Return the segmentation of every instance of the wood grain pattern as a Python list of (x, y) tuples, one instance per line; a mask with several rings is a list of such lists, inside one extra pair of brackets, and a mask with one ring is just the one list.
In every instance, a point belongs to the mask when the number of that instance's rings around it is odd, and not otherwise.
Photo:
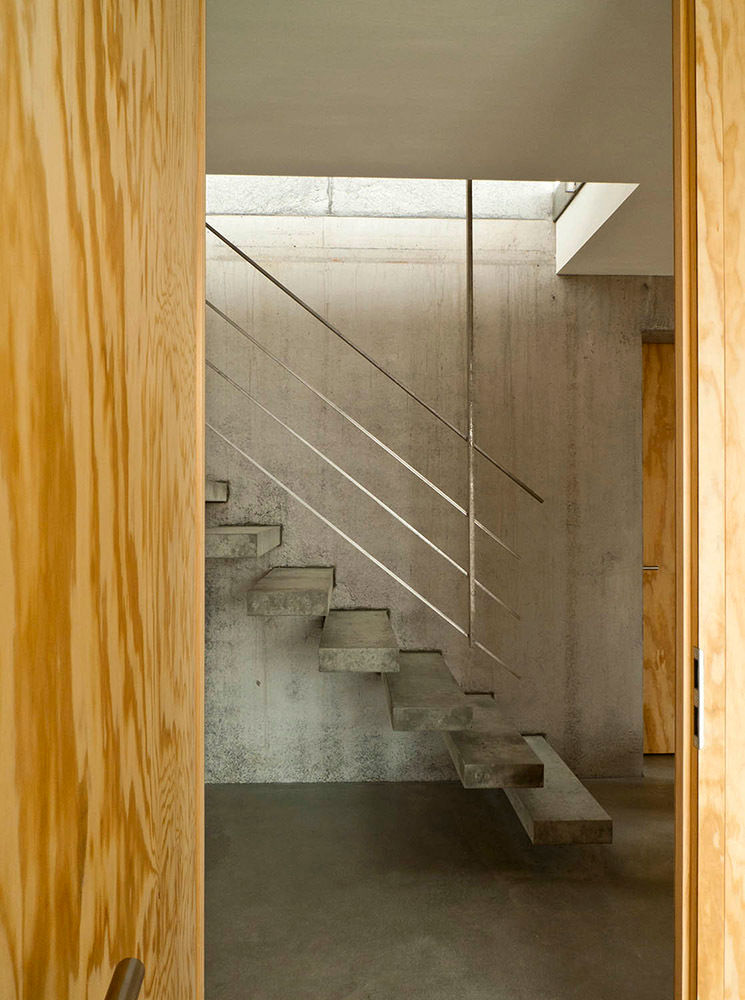
[(673, 18), (674, 152), (674, 193), (676, 376), (676, 673), (675, 868), (675, 1000), (695, 999), (697, 986), (697, 763), (692, 744), (692, 669), (690, 651), (697, 632), (697, 446), (697, 418), (696, 171), (696, 61), (695, 0), (674, 0)]
[(745, 7), (741, 0), (721, 0), (722, 83), (723, 237), (724, 364), (725, 488), (724, 494), (725, 614), (726, 695), (724, 712), (725, 792), (724, 849), (724, 995), (727, 1000), (740, 1000), (745, 994), (745, 724), (745, 522), (745, 275), (743, 268), (745, 261)]
[[(683, 389), (682, 416), (687, 425), (679, 435), (679, 454), (690, 455), (690, 480), (679, 476), (680, 511), (690, 512), (690, 535), (678, 531), (686, 579), (679, 603), (679, 651), (687, 660), (694, 642), (705, 650), (705, 695), (704, 746), (693, 758), (683, 760), (678, 780), (678, 929), (677, 996), (734, 1000), (745, 995), (745, 795), (742, 778), (745, 768), (745, 730), (741, 722), (745, 708), (745, 426), (745, 282), (741, 271), (745, 252), (745, 11), (740, 0), (681, 0), (676, 9), (678, 100), (676, 161), (679, 212), (676, 218), (680, 317), (685, 326), (677, 389)], [(678, 745), (685, 753), (690, 741), (690, 676), (678, 682)], [(689, 201), (692, 191), (696, 196), (695, 213)], [(695, 45), (695, 64), (690, 60), (692, 41)]]
[(697, 326), (697, 465), (699, 482), (697, 520), (697, 637), (693, 643), (703, 648), (705, 660), (705, 750), (697, 754), (698, 774), (698, 907), (698, 991), (704, 996), (723, 996), (724, 809), (725, 606), (724, 499), (726, 465), (723, 395), (724, 387), (723, 245), (721, 24), (720, 0), (698, 0), (696, 8), (696, 54)]
[(1, 267), (0, 528), (0, 996), (27, 1000), (103, 998), (114, 964), (125, 955), (139, 956), (147, 967), (143, 997), (176, 1000), (202, 997), (202, 735), (201, 712), (203, 490), (202, 431), (203, 4), (198, 0), (90, 0), (8, 0), (0, 9), (3, 107), (0, 116), (0, 173), (5, 200), (5, 224)]
[(645, 565), (659, 568), (643, 572), (644, 678), (644, 753), (673, 753), (675, 748), (675, 602), (676, 598), (675, 545), (675, 378), (674, 345), (665, 343), (643, 343), (643, 394), (642, 405), (643, 455), (643, 560)]

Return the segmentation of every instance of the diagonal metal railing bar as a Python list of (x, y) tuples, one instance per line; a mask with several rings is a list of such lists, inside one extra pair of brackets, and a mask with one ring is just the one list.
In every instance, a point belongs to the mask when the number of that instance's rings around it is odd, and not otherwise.
[(520, 555), (509, 545), (495, 534), (480, 521), (477, 518), (474, 522), (476, 527), (484, 533), (497, 544), (508, 552), (511, 556), (520, 561)]
[[(460, 564), (379, 497), (311, 442), (274, 413), (246, 388), (208, 359), (204, 364), (244, 396), (265, 414), (373, 501), (377, 505), (433, 550), (439, 556), (444, 559), (463, 575), (468, 576), (468, 570)], [(520, 614), (477, 579), (474, 585), (505, 610), (519, 622)]]
[(381, 508), (432, 549), (463, 575), (467, 575), (467, 570), (414, 526), (337, 463), (269, 409), (249, 391), (208, 359), (206, 359), (206, 365), (247, 398), (258, 408), (320, 458), (333, 469), (367, 496)]
[[(208, 421), (206, 421), (206, 428), (220, 438), (224, 443), (256, 468), (335, 533), (371, 562), (384, 572), (398, 584), (464, 637), (468, 639), (468, 632), (445, 612), (430, 601), (407, 582), (319, 511), (307, 501)], [(482, 651), (511, 675), (519, 680), (521, 676), (494, 652), (480, 642), (474, 642), (474, 646)]]
[[(327, 396), (315, 387), (244, 328), (208, 299), (205, 303), (212, 311), (313, 394), (348, 422), (449, 504), (463, 516), (468, 516), (468, 511), (460, 504), (393, 449), (382, 441), (360, 422)], [(475, 525), (516, 559), (520, 558), (519, 554), (489, 529), (477, 520)]]
[(341, 416), (435, 492), (463, 515), (467, 513), (464, 507), (446, 493), (393, 449), (388, 446), (346, 411), (305, 379), (285, 362), (267, 348), (261, 342), (209, 300), (205, 304), (231, 326), (318, 398)]
[(543, 498), (519, 477), (500, 463), (484, 449), (472, 442), (472, 434), (463, 432), (458, 426), (444, 416), (346, 335), (327, 319), (222, 233), (206, 220), (205, 227), (228, 247), (347, 345), (457, 436), (528, 495), (539, 503), (544, 503)]
[(521, 617), (519, 613), (502, 599), (498, 597), (495, 593), (485, 586), (481, 581), (476, 578), (474, 581), (474, 586), (488, 596), (492, 600), (498, 604), (514, 618), (518, 621), (521, 621)]
[(478, 640), (473, 640), (473, 647), (477, 648), (483, 652), (493, 660), (503, 667), (514, 677), (519, 680), (522, 679), (520, 675), (505, 665), (503, 661), (487, 647)]
[(368, 353), (278, 279), (207, 221), (205, 227), (227, 246), (318, 321), (417, 403), (425, 408), (428, 412), (460, 437), (464, 437), (462, 431), (453, 423), (420, 397), (402, 381), (378, 362)]

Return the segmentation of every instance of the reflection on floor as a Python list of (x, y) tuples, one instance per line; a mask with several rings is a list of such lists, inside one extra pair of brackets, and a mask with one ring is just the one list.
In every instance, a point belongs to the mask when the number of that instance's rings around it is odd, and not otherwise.
[(663, 1000), (673, 993), (673, 758), (646, 758), (645, 779), (588, 781), (588, 786), (614, 819), (614, 845), (607, 847), (532, 848), (503, 793), (466, 791), (457, 783), (397, 784), (207, 785), (206, 918), (207, 1000), (571, 1000)]

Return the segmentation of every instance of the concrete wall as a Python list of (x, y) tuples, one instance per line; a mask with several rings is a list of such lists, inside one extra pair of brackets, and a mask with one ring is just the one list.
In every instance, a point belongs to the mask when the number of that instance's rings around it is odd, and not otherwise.
[[(361, 177), (301, 177), (222, 175), (208, 175), (206, 181), (207, 212), (213, 214), (302, 216), (378, 217), (465, 218), (465, 181), (457, 179), (428, 179)], [(475, 218), (530, 219), (550, 219), (552, 214), (552, 198), (555, 182), (535, 181), (477, 181), (473, 185), (473, 209)]]
[[(277, 522), (284, 524), (284, 545), (259, 561), (210, 562), (207, 569), (207, 777), (213, 781), (434, 779), (455, 776), (437, 735), (391, 733), (379, 678), (318, 674), (316, 654), (321, 621), (249, 619), (241, 595), (271, 564), (336, 566), (335, 606), (389, 607), (402, 647), (442, 648), (457, 679), (469, 690), (491, 690), (522, 730), (544, 732), (582, 775), (637, 774), (641, 761), (641, 330), (672, 326), (672, 284), (669, 279), (556, 277), (551, 222), (476, 222), (476, 436), (481, 445), (546, 497), (540, 506), (482, 461), (477, 464), (477, 514), (520, 558), (479, 534), (478, 577), (521, 618), (480, 594), (477, 636), (504, 660), (509, 670), (470, 648), (462, 636), (210, 432), (207, 437), (208, 472), (231, 483), (230, 502), (207, 510), (210, 523)], [(452, 421), (465, 426), (464, 225), (456, 220), (242, 217), (213, 217), (213, 222)], [(252, 269), (210, 237), (207, 256), (208, 297), (458, 501), (466, 500), (466, 456), (463, 444)], [(467, 623), (467, 587), (463, 576), (223, 380), (208, 370), (208, 421), (456, 621)], [(208, 357), (463, 565), (468, 555), (464, 517), (326, 407), (208, 310)]]

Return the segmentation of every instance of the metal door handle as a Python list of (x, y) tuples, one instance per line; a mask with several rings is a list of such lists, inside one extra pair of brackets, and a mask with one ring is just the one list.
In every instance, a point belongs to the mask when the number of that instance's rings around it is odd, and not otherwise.
[(643, 565), (643, 571), (659, 571), (660, 567), (657, 565)]

